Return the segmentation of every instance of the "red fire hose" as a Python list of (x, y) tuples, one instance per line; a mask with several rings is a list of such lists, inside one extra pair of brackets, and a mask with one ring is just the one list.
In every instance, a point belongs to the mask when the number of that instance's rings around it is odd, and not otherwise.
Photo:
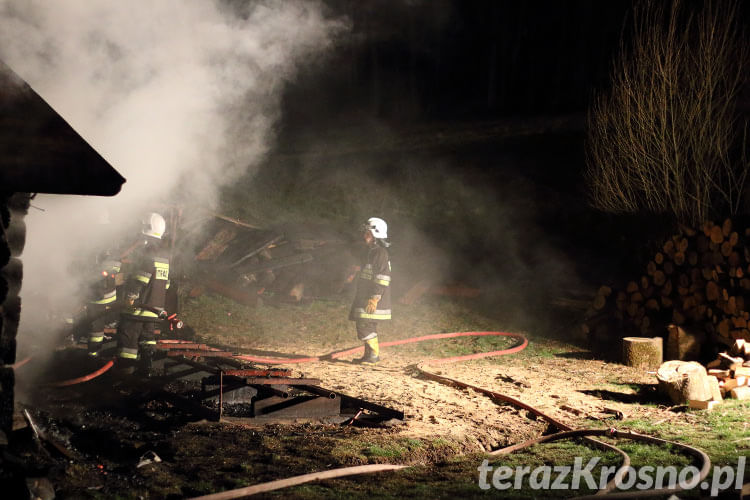
[[(93, 379), (101, 375), (111, 369), (114, 363), (114, 360), (108, 360), (104, 365), (93, 372), (83, 376), (62, 381), (48, 383), (47, 385), (53, 387), (61, 387), (73, 385), (85, 382)], [(19, 369), (33, 359), (33, 356), (28, 356), (22, 360), (8, 366), (15, 370)]]
[(29, 362), (32, 358), (32, 356), (27, 356), (26, 358), (11, 365), (8, 367), (15, 370), (23, 366)]
[[(604, 450), (613, 451), (621, 456), (622, 462), (612, 479), (595, 496), (610, 496), (614, 498), (632, 498), (662, 493), (668, 493), (677, 490), (654, 490), (637, 492), (611, 493), (627, 471), (631, 463), (630, 458), (625, 452), (613, 445), (591, 438), (591, 435), (629, 438), (654, 443), (673, 445), (699, 457), (702, 461), (701, 480), (706, 475), (710, 462), (706, 454), (697, 449), (681, 445), (677, 443), (647, 436), (612, 430), (573, 430), (570, 426), (515, 398), (454, 379), (433, 373), (426, 369), (425, 365), (436, 365), (515, 353), (527, 348), (528, 341), (523, 335), (504, 332), (455, 332), (429, 335), (395, 341), (380, 343), (382, 347), (400, 345), (430, 340), (471, 336), (502, 336), (514, 338), (520, 342), (516, 345), (506, 349), (445, 358), (440, 358), (423, 361), (416, 366), (423, 375), (439, 382), (475, 390), (497, 400), (509, 403), (525, 409), (542, 418), (564, 432), (548, 437), (547, 436), (498, 450), (492, 454), (508, 453), (537, 443), (577, 434), (595, 446)], [(327, 359), (337, 359), (362, 352), (365, 347), (357, 347), (322, 356), (299, 358), (269, 358), (247, 355), (237, 355), (232, 357), (243, 360), (268, 364), (303, 363), (319, 361)], [(264, 487), (273, 485), (278, 488), (299, 484), (293, 477), (283, 481), (277, 481), (255, 485), (251, 491), (246, 488), (224, 492), (220, 498), (224, 499), (237, 498), (257, 492), (264, 491)], [(304, 475), (306, 481), (311, 475)], [(220, 497), (207, 496), (211, 499)]]
[[(564, 432), (551, 436), (547, 436), (499, 450), (493, 454), (508, 453), (541, 442), (579, 434), (597, 447), (618, 453), (622, 458), (622, 463), (611, 481), (597, 494), (620, 498), (631, 498), (664, 492), (660, 490), (645, 491), (636, 493), (628, 492), (609, 495), (630, 464), (630, 457), (617, 447), (588, 437), (592, 435), (607, 435), (665, 444), (671, 444), (701, 458), (703, 462), (701, 478), (705, 477), (710, 463), (707, 456), (702, 451), (672, 442), (633, 433), (587, 429), (574, 431), (567, 425), (531, 406), (515, 398), (454, 379), (433, 373), (425, 369), (425, 365), (437, 365), (516, 353), (526, 348), (529, 342), (524, 336), (516, 333), (484, 331), (486, 332), (458, 332), (435, 334), (381, 343), (382, 347), (401, 345), (439, 339), (463, 337), (496, 336), (510, 337), (519, 341), (515, 346), (500, 350), (451, 357), (426, 360), (417, 365), (418, 370), (427, 377), (440, 382), (476, 390), (494, 399), (509, 403), (527, 410), (544, 419)], [(361, 346), (320, 356), (297, 358), (268, 358), (249, 355), (233, 355), (232, 359), (268, 364), (302, 363), (341, 358), (362, 352), (365, 348)], [(228, 499), (290, 486), (322, 478), (315, 473), (299, 477), (225, 492), (219, 496), (210, 495), (205, 498)], [(51, 384), (56, 387), (73, 385), (93, 379), (111, 368), (114, 361), (110, 361), (98, 370), (85, 376)], [(175, 340), (164, 340), (159, 342), (165, 346), (183, 344), (187, 341)], [(356, 467), (351, 470), (342, 469), (335, 477), (361, 473), (363, 471), (353, 471)], [(205, 346), (208, 351), (218, 349)], [(401, 467), (385, 465), (394, 469)], [(24, 360), (19, 366), (28, 360)]]
[(101, 375), (107, 371), (113, 366), (114, 362), (115, 361), (111, 360), (106, 363), (100, 368), (93, 372), (87, 375), (76, 378), (66, 380), (57, 382), (50, 383), (49, 386), (56, 387), (61, 387), (73, 385), (88, 381)]
[[(518, 345), (510, 348), (496, 351), (476, 353), (468, 355), (437, 359), (428, 361), (429, 364), (438, 364), (484, 358), (485, 357), (505, 355), (515, 353), (525, 349), (529, 341), (522, 335), (516, 333), (485, 331), (487, 332), (459, 332), (435, 334), (399, 340), (380, 343), (380, 347), (387, 347), (431, 340), (471, 336), (504, 336), (513, 338), (519, 341)], [(321, 356), (300, 358), (270, 358), (247, 355), (239, 355), (233, 357), (236, 359), (267, 364), (307, 363), (330, 359), (337, 359), (360, 353), (364, 350), (363, 346), (357, 347)]]

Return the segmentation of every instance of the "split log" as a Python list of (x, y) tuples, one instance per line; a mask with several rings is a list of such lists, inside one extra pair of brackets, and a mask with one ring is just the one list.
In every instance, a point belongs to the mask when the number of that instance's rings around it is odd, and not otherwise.
[(262, 262), (244, 270), (244, 276), (248, 277), (248, 276), (262, 272), (272, 270), (310, 262), (314, 260), (313, 254), (307, 253), (299, 253)]
[(744, 357), (745, 356), (744, 352), (744, 348), (746, 341), (743, 339), (736, 339), (731, 349), (731, 354), (736, 356), (740, 356)]
[(717, 400), (705, 401), (700, 401), (690, 400), (688, 403), (689, 408), (693, 409), (697, 409), (712, 410), (717, 406), (721, 404), (721, 402)]
[(252, 250), (248, 253), (243, 256), (239, 259), (229, 265), (229, 267), (234, 267), (242, 263), (265, 250), (267, 248), (275, 244), (280, 241), (283, 237), (283, 235), (278, 235), (262, 243), (262, 245)]
[(719, 358), (721, 361), (721, 368), (732, 370), (737, 369), (735, 368), (741, 367), (744, 360), (742, 357), (733, 357), (723, 352), (719, 354)]
[(746, 386), (736, 387), (736, 388), (732, 389), (730, 393), (732, 398), (740, 400), (746, 400), (750, 399), (750, 387)]
[(700, 356), (701, 345), (705, 341), (706, 337), (704, 332), (689, 329), (673, 324), (667, 326), (668, 332), (666, 354), (668, 360), (697, 360)]
[(722, 401), (723, 399), (718, 379), (712, 376), (708, 376), (710, 388), (712, 392), (712, 400), (717, 401)]
[(302, 300), (304, 293), (305, 283), (297, 283), (289, 290), (288, 296), (298, 302)]
[(194, 259), (200, 261), (213, 260), (224, 252), (237, 235), (237, 231), (231, 228), (223, 228), (216, 234), (196, 256)]
[(657, 377), (659, 390), (670, 398), (676, 404), (684, 404), (690, 400), (699, 401), (708, 401), (712, 399), (713, 395), (709, 378), (705, 368), (699, 362), (672, 360), (662, 364), (657, 371)]
[(633, 367), (649, 369), (656, 369), (661, 365), (663, 358), (663, 339), (660, 337), (626, 337), (622, 339), (623, 364)]
[(724, 380), (724, 383), (721, 388), (725, 393), (730, 391), (740, 386), (739, 381), (736, 379), (728, 379)]

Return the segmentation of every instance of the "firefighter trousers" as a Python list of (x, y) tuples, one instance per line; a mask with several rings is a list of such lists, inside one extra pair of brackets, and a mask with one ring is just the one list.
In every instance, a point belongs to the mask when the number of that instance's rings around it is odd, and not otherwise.
[(118, 326), (117, 337), (117, 356), (122, 360), (138, 360), (139, 354), (151, 356), (155, 350), (156, 340), (154, 332), (157, 326), (158, 322), (140, 319), (136, 319), (131, 316), (123, 315)]

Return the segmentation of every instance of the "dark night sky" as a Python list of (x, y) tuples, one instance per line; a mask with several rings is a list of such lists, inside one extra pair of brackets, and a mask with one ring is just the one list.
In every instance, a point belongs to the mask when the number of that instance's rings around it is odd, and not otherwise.
[(292, 121), (308, 122), (326, 116), (336, 120), (351, 120), (359, 114), (396, 123), (431, 120), (491, 119), (511, 115), (546, 115), (584, 112), (594, 86), (605, 85), (612, 57), (617, 47), (623, 23), (632, 2), (619, 0), (609, 1), (584, 0), (478, 1), (395, 1), (364, 2), (349, 0), (328, 0), (332, 12), (345, 14), (352, 20), (352, 28), (326, 63), (314, 65), (287, 93), (285, 115)]
[[(546, 239), (577, 254), (588, 255), (582, 247), (589, 246), (592, 255), (623, 254), (623, 261), (633, 256), (619, 237), (632, 229), (635, 235), (647, 232), (641, 220), (613, 221), (592, 212), (587, 205), (582, 173), (584, 162), (584, 117), (595, 89), (607, 89), (611, 68), (635, 2), (623, 0), (576, 0), (386, 1), (326, 0), (332, 12), (351, 18), (352, 27), (326, 61), (314, 63), (287, 91), (284, 99), (283, 130), (291, 135), (282, 150), (299, 150), (298, 131), (307, 136), (373, 124), (385, 125), (398, 136), (409, 138), (415, 124), (441, 123), (440, 133), (450, 133), (465, 123), (497, 122), (515, 125), (533, 117), (540, 124), (551, 117), (576, 116), (576, 125), (554, 133), (518, 134), (511, 140), (501, 135), (451, 148), (440, 147), (418, 151), (421, 163), (447, 165), (445, 172), (463, 185), (487, 187), (498, 202), (496, 215), (509, 218), (510, 224), (539, 227)], [(457, 247), (450, 250), (457, 255), (472, 253), (474, 262), (506, 259), (497, 242), (508, 238), (507, 226), (466, 216), (451, 225)], [(371, 160), (377, 166), (376, 178), (403, 178), (418, 152), (394, 149)], [(361, 160), (355, 152), (340, 162), (330, 156), (319, 162), (321, 169), (350, 168)], [(599, 226), (618, 230), (618, 238), (592, 228)], [(446, 245), (438, 229), (434, 240)], [(586, 268), (592, 267), (592, 257), (585, 257)], [(609, 269), (624, 266), (607, 262)], [(336, 151), (339, 142), (326, 149)], [(522, 238), (535, 238), (530, 232)]]

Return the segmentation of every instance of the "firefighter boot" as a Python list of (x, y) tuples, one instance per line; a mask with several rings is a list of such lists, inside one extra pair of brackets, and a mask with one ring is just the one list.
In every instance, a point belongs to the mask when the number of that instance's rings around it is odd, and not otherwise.
[(120, 357), (116, 359), (113, 369), (113, 374), (116, 378), (120, 379), (127, 378), (133, 375), (135, 371), (135, 360)]
[(154, 354), (154, 350), (150, 347), (141, 347), (139, 355), (137, 374), (146, 378), (150, 378), (153, 374), (153, 364), (152, 362)]
[(88, 355), (89, 357), (98, 359), (100, 355), (102, 348), (104, 340), (104, 336), (103, 332), (92, 332), (89, 337), (87, 342), (88, 348)]
[(378, 338), (376, 337), (365, 341), (365, 349), (363, 357), (359, 359), (359, 363), (364, 364), (373, 365), (379, 362), (379, 347)]

